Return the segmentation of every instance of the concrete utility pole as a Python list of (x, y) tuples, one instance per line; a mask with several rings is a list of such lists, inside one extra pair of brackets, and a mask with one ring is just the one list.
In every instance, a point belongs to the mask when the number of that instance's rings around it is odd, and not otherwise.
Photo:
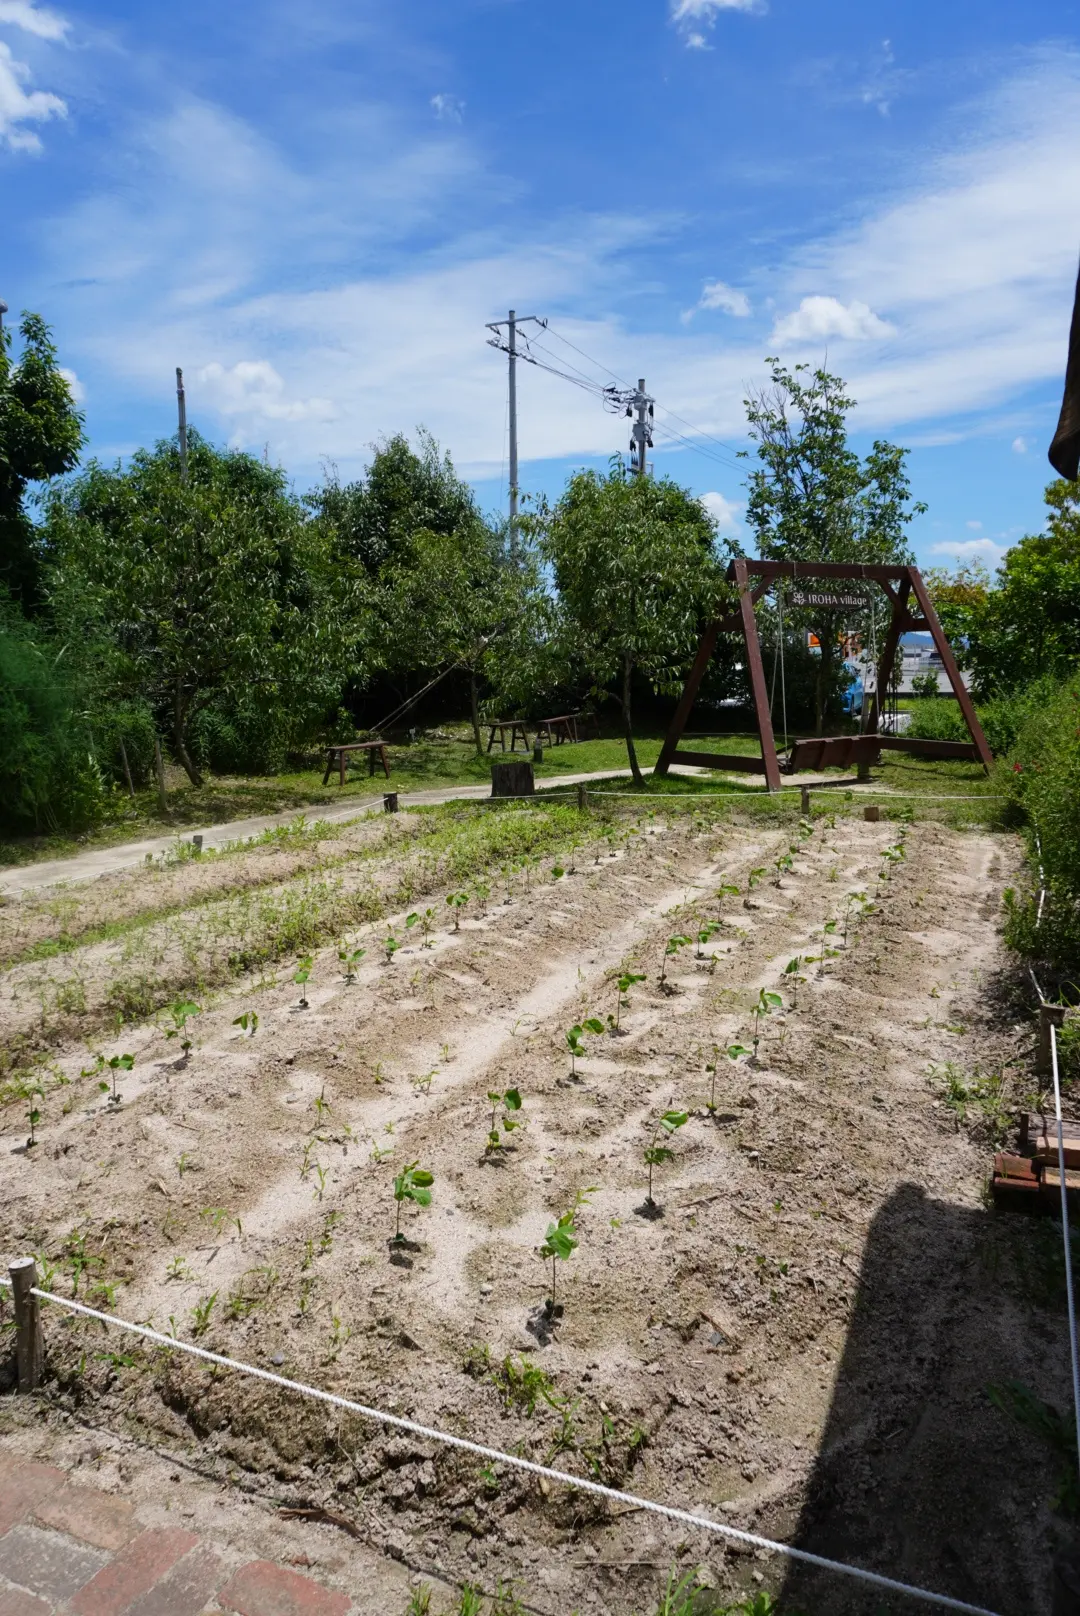
[[(546, 325), (546, 320), (531, 316), (518, 319), (515, 310), (510, 309), (507, 321), (489, 322), (486, 328), (494, 333), (488, 344), (508, 354), (509, 479), (509, 536), (511, 556), (517, 557), (517, 537), (519, 490), (516, 365), (518, 356), (517, 335), (519, 325), (532, 323), (542, 327)], [(501, 334), (504, 323), (507, 327), (507, 338), (504, 344)]]
[(654, 410), (654, 399), (645, 392), (645, 378), (639, 378), (636, 392), (631, 396), (626, 413), (637, 412), (631, 432), (631, 466), (639, 476), (645, 475), (647, 466), (647, 448), (652, 448), (651, 426)]
[(186, 485), (188, 478), (186, 403), (182, 371), (181, 367), (176, 367), (176, 385), (178, 412), (178, 435), (180, 470), (180, 481)]
[(3, 324), (3, 315), (8, 312), (8, 306), (5, 301), (0, 300), (0, 332), (2, 332)]

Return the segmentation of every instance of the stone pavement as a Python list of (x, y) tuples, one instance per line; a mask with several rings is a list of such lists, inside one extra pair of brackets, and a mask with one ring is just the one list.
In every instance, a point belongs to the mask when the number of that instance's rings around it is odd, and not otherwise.
[(270, 1560), (250, 1560), (222, 1543), (209, 1541), (183, 1528), (141, 1526), (132, 1503), (96, 1488), (73, 1483), (61, 1468), (22, 1459), (0, 1457), (0, 1616), (162, 1616), (198, 1616), (216, 1611), (244, 1616), (344, 1616), (352, 1603), (349, 1597)]

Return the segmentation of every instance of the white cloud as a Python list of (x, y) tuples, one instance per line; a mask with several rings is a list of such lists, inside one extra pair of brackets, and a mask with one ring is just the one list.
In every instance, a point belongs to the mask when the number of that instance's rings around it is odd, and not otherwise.
[(430, 103), (437, 118), (458, 124), (462, 123), (466, 104), (464, 100), (452, 95), (440, 93), (433, 96)]
[(744, 502), (731, 500), (719, 492), (711, 491), (701, 495), (701, 502), (715, 522), (719, 532), (733, 533), (739, 529), (738, 513), (744, 508)]
[(22, 126), (32, 122), (43, 122), (56, 117), (65, 117), (68, 111), (65, 102), (51, 93), (23, 88), (30, 79), (30, 68), (14, 58), (9, 47), (0, 40), (0, 141), (16, 151), (37, 152), (42, 149), (38, 134)]
[(338, 408), (326, 398), (287, 399), (284, 379), (270, 362), (261, 361), (239, 361), (227, 369), (215, 360), (197, 371), (196, 381), (203, 385), (211, 405), (224, 415), (238, 418), (249, 427), (255, 427), (259, 421), (330, 422), (337, 418)]
[(967, 521), (965, 525), (969, 530), (976, 531), (982, 529), (982, 522), (976, 519), (972, 519)]
[(996, 565), (1005, 554), (1005, 548), (987, 537), (968, 540), (937, 543), (931, 547), (931, 554), (941, 556), (949, 556), (961, 561), (979, 558)]
[(1024, 436), (1018, 436), (1013, 441), (1011, 445), (1013, 452), (1022, 455), (1026, 454), (1028, 450), (1028, 443)]
[(679, 29), (686, 47), (694, 49), (708, 49), (707, 36), (703, 30), (711, 28), (721, 11), (737, 11), (745, 13), (757, 13), (767, 11), (767, 0), (670, 0), (670, 12), (672, 20)]
[(812, 295), (803, 298), (795, 311), (777, 320), (770, 341), (780, 347), (822, 343), (835, 338), (844, 341), (865, 341), (892, 335), (893, 327), (876, 315), (867, 304), (857, 299), (845, 304), (831, 296)]
[(750, 316), (751, 306), (749, 299), (745, 293), (720, 281), (704, 282), (702, 293), (697, 304), (692, 308), (684, 312), (681, 317), (683, 323), (688, 323), (697, 311), (707, 311), (718, 310), (739, 318)]
[(86, 390), (76, 372), (66, 367), (59, 367), (59, 373), (68, 384), (68, 389), (74, 402), (78, 404), (84, 403), (86, 398)]
[(0, 24), (12, 24), (39, 38), (47, 40), (61, 40), (65, 35), (69, 26), (68, 21), (56, 13), (44, 8), (36, 7), (31, 0), (0, 0)]

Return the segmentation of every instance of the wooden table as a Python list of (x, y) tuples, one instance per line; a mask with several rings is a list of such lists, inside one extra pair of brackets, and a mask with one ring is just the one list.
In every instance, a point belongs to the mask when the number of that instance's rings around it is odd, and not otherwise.
[(546, 736), (548, 746), (568, 743), (577, 743), (579, 739), (578, 721), (583, 715), (579, 712), (555, 716), (540, 720), (537, 725), (537, 738), (543, 745), (543, 737)]
[(346, 767), (347, 753), (367, 751), (369, 764), (369, 775), (374, 776), (376, 753), (379, 754), (386, 778), (390, 778), (386, 744), (380, 740), (346, 743), (329, 747), (327, 754), (327, 763), (323, 778), (323, 785), (327, 784), (336, 756), (339, 773), (339, 785), (344, 786), (346, 782)]
[(493, 721), (489, 726), (489, 739), (487, 749), (488, 755), (492, 750), (497, 733), (502, 751), (506, 752), (506, 732), (510, 731), (510, 752), (515, 752), (517, 739), (520, 735), (524, 751), (529, 752), (529, 742), (525, 722), (521, 720), (509, 720), (505, 721)]

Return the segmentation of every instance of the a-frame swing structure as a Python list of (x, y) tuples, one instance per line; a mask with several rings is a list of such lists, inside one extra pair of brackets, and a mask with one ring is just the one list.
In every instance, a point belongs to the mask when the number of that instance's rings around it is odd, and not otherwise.
[[(787, 562), (736, 557), (729, 565), (726, 579), (738, 587), (738, 610), (708, 624), (653, 773), (663, 776), (674, 761), (711, 768), (764, 774), (768, 791), (782, 790), (782, 774), (831, 766), (847, 767), (874, 762), (884, 748), (920, 756), (980, 762), (988, 772), (994, 760), (919, 570), (913, 566)], [(879, 584), (892, 603), (891, 617), (878, 660), (875, 683), (861, 734), (796, 740), (783, 760), (777, 752), (754, 606), (767, 591), (785, 579), (799, 585), (816, 580), (832, 584), (860, 582)], [(879, 733), (883, 694), (891, 681), (894, 661), (902, 634), (912, 631), (929, 631), (972, 739), (968, 742), (933, 740)], [(721, 633), (742, 632), (761, 751), (760, 757), (680, 749), (679, 743)], [(840, 610), (866, 604), (832, 592), (804, 593), (797, 603)]]

